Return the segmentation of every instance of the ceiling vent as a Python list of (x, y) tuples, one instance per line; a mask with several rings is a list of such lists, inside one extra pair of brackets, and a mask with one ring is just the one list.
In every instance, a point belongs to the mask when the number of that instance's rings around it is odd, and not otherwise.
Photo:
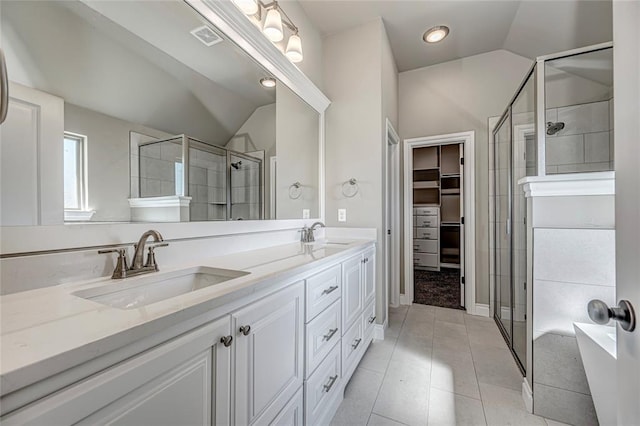
[(205, 25), (200, 27), (196, 28), (191, 31), (191, 34), (195, 37), (205, 45), (209, 47), (219, 43), (224, 40), (214, 31), (208, 26)]

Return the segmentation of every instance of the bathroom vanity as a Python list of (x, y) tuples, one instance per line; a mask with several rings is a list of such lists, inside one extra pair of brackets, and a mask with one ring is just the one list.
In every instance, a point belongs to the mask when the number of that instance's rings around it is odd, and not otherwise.
[[(2, 424), (241, 424), (328, 424), (341, 401), (345, 386), (373, 338), (375, 319), (375, 242), (368, 240), (344, 240), (306, 244), (297, 243), (229, 255), (141, 277), (65, 284), (1, 297), (0, 302), (3, 311), (2, 360)], [(212, 274), (216, 271), (228, 272), (227, 280), (158, 301), (132, 296), (131, 289), (150, 287), (150, 281), (172, 283), (192, 274)], [(104, 297), (109, 285), (120, 295), (120, 304), (112, 302), (119, 297)], [(126, 304), (128, 297), (137, 302)]]

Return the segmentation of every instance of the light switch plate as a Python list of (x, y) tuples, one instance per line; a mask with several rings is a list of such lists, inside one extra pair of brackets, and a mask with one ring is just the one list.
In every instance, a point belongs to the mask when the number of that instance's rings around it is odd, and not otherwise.
[(310, 217), (310, 210), (308, 209), (303, 209), (302, 212), (302, 218), (305, 219), (309, 219)]
[(338, 209), (338, 222), (347, 222), (346, 209)]

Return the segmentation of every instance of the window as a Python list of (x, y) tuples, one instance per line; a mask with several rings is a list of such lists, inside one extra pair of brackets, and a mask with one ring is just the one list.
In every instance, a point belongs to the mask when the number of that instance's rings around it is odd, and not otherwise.
[(64, 170), (64, 198), (65, 220), (88, 220), (91, 216), (77, 213), (84, 212), (88, 212), (87, 203), (87, 184), (86, 161), (86, 144), (87, 140), (86, 136), (65, 132), (63, 148), (64, 154), (63, 158)]

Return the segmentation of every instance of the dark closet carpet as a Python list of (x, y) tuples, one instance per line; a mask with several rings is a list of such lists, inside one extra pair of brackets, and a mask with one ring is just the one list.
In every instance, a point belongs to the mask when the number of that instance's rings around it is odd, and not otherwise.
[(418, 270), (414, 270), (414, 303), (437, 306), (456, 309), (463, 309), (460, 305), (460, 271), (456, 269), (441, 269), (441, 272)]

